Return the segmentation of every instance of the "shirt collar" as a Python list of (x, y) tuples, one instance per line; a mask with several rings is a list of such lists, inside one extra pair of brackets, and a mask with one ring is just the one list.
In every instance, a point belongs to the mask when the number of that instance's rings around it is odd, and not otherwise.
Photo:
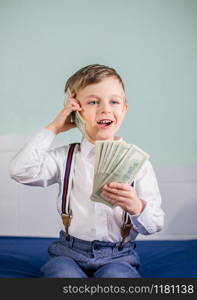
[[(81, 143), (80, 147), (82, 155), (87, 158), (90, 155), (88, 154), (95, 153), (95, 144), (92, 143), (84, 137), (82, 137)], [(113, 140), (118, 141), (123, 141), (122, 137), (115, 136), (115, 139)]]

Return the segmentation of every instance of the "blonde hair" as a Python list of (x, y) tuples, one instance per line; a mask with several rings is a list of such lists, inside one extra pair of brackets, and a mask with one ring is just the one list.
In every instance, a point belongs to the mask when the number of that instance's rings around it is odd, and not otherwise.
[(125, 91), (124, 83), (123, 82), (120, 76), (115, 69), (104, 65), (96, 64), (91, 64), (80, 69), (76, 72), (68, 79), (66, 83), (64, 92), (66, 92), (69, 87), (71, 93), (76, 93), (81, 89), (91, 84), (97, 83), (108, 77), (114, 77), (118, 79), (121, 84), (124, 91)]

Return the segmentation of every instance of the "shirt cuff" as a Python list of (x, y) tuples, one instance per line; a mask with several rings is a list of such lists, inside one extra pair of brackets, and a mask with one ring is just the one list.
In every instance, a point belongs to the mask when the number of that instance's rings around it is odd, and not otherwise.
[(151, 221), (153, 219), (151, 218), (153, 210), (152, 204), (143, 200), (145, 204), (145, 206), (143, 210), (140, 214), (136, 215), (130, 215), (131, 221), (133, 225), (134, 230), (144, 235), (151, 234), (155, 232), (155, 226), (154, 226)]

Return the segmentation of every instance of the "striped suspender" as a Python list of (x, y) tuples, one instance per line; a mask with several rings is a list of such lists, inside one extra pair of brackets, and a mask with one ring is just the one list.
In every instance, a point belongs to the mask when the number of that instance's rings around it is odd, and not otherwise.
[[(69, 196), (71, 187), (72, 179), (72, 175), (71, 177), (73, 165), (72, 163), (74, 156), (75, 153), (80, 144), (78, 143), (73, 143), (69, 145), (69, 148), (67, 156), (66, 166), (65, 171), (64, 182), (62, 198), (62, 209), (61, 207), (62, 215), (61, 213), (63, 223), (67, 234), (68, 234), (68, 228), (71, 222), (72, 216), (72, 211), (70, 210), (69, 203)], [(129, 213), (124, 212), (124, 216), (123, 225), (121, 229), (121, 232), (122, 240), (120, 243), (119, 248), (121, 249), (125, 240), (125, 239), (129, 234), (132, 226), (130, 218), (128, 214)], [(134, 187), (134, 180), (130, 186)]]
[(73, 166), (72, 162), (74, 157), (74, 153), (75, 153), (77, 149), (80, 144), (78, 143), (73, 143), (69, 145), (69, 151), (68, 151), (66, 164), (64, 180), (63, 192), (62, 199), (62, 209), (61, 207), (62, 215), (61, 213), (63, 223), (67, 234), (68, 234), (68, 228), (70, 224), (72, 216), (72, 213), (69, 206), (69, 197), (71, 186), (72, 181), (71, 174)]

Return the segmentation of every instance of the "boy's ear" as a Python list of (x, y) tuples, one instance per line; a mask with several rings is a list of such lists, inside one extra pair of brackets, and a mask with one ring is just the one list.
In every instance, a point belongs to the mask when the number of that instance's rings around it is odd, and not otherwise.
[(125, 104), (124, 102), (124, 106), (125, 114), (128, 110), (128, 102), (126, 102)]
[(122, 120), (124, 120), (126, 113), (128, 110), (128, 103), (124, 103), (124, 105), (122, 113)]

